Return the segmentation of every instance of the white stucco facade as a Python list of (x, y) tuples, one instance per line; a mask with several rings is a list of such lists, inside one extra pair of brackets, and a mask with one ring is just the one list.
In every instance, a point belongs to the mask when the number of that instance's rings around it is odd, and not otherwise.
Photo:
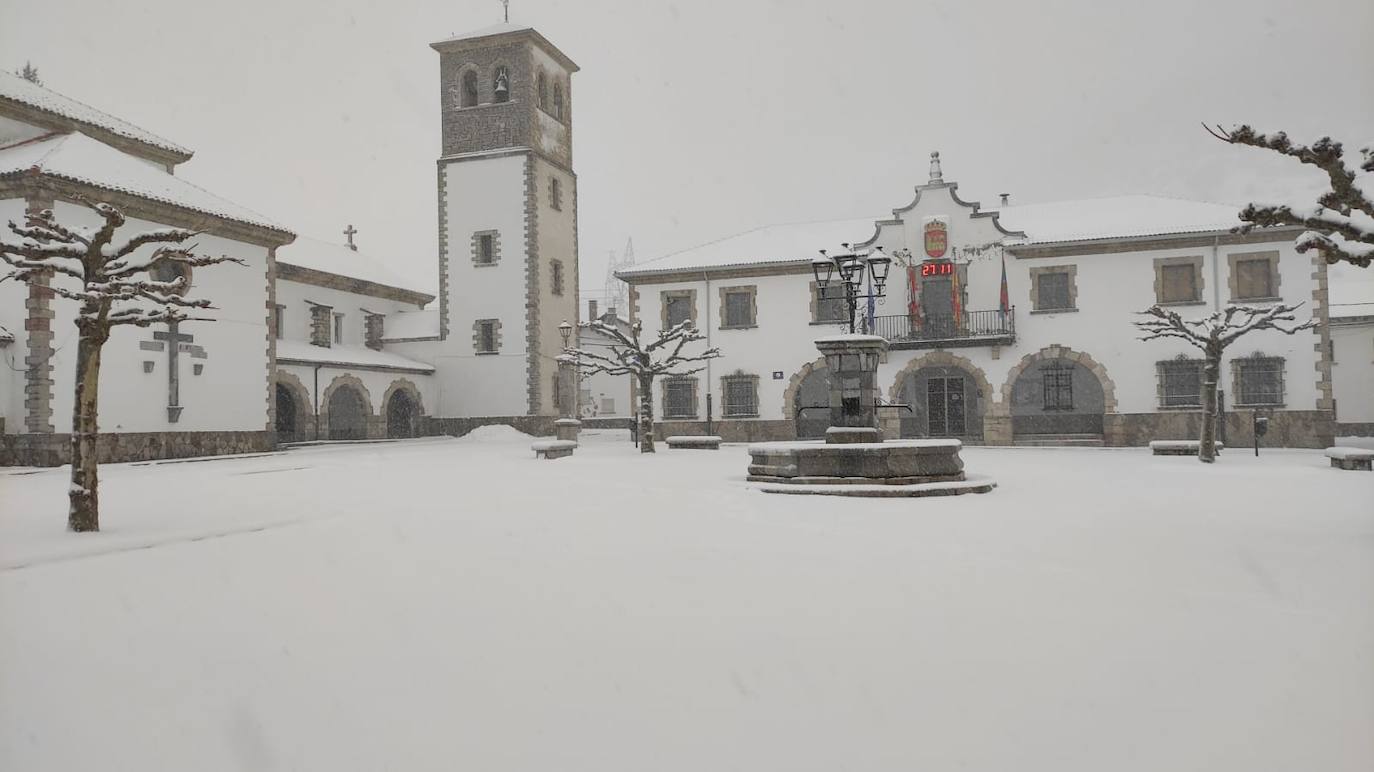
[[(1339, 430), (1347, 431), (1360, 436), (1374, 436), (1374, 304), (1368, 304), (1369, 315), (1332, 319), (1331, 338), (1334, 363), (1332, 368), (1336, 399), (1336, 418)], [(1344, 427), (1344, 425), (1361, 424), (1366, 426)]]

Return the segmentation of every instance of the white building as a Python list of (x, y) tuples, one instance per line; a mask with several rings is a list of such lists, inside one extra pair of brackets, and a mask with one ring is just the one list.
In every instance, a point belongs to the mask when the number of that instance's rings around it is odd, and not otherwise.
[[(578, 66), (528, 26), (502, 24), (433, 44), (439, 54), (443, 143), (437, 169), (439, 300), (389, 271), (384, 256), (371, 257), (347, 246), (295, 238), (288, 228), (185, 182), (173, 172), (192, 152), (121, 119), (7, 73), (0, 73), (0, 220), (22, 221), (26, 210), (52, 208), (61, 223), (93, 222), (75, 196), (113, 203), (131, 217), (121, 236), (164, 225), (200, 230), (199, 249), (238, 258), (245, 264), (198, 268), (190, 292), (215, 302), (214, 323), (186, 324), (176, 331), (118, 328), (104, 350), (101, 384), (102, 458), (120, 460), (265, 450), (284, 440), (383, 438), (468, 430), (483, 423), (509, 423), (535, 433), (552, 433), (562, 321), (578, 322), (577, 181), (572, 169), (572, 76)], [(0, 463), (53, 464), (66, 459), (72, 402), (74, 309), (42, 290), (12, 282), (0, 284), (0, 355), (8, 366), (0, 374)]]
[[(1291, 336), (1269, 331), (1249, 334), (1226, 353), (1223, 382), (1227, 440), (1248, 443), (1254, 414), (1272, 415), (1267, 443), (1300, 446), (1330, 445), (1334, 424), (1325, 263), (1293, 250), (1294, 231), (1285, 228), (1236, 235), (1237, 208), (1144, 195), (985, 209), (959, 197), (933, 154), (930, 180), (916, 188), (914, 201), (882, 218), (765, 227), (647, 262), (619, 274), (632, 286), (631, 314), (650, 334), (690, 316), (724, 355), (698, 377), (662, 380), (654, 403), (665, 434), (711, 431), (738, 441), (816, 436), (826, 427), (824, 406), (828, 375), (812, 341), (848, 318), (844, 301), (819, 296), (811, 265), (819, 250), (883, 248), (888, 254), (909, 252), (908, 265), (893, 268), (884, 303), (874, 309), (872, 330), (889, 340), (890, 350), (878, 373), (889, 407), (881, 411), (887, 436), (953, 436), (980, 443), (1139, 445), (1152, 439), (1196, 437), (1200, 419), (1201, 365), (1197, 351), (1180, 342), (1140, 342), (1134, 313), (1158, 303), (1195, 317), (1232, 303), (1299, 303), (1322, 323), (1317, 329)], [(1352, 415), (1362, 415), (1372, 398), (1368, 389), (1342, 397)], [(1001, 289), (1005, 264), (1009, 308), (1002, 310)]]

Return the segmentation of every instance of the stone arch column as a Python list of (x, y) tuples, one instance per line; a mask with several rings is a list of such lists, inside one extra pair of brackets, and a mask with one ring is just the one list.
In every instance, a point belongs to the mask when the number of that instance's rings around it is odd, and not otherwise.
[(1056, 359), (1061, 359), (1081, 365), (1094, 374), (1098, 380), (1103, 390), (1105, 413), (1116, 413), (1117, 405), (1114, 389), (1114, 383), (1107, 373), (1106, 368), (1089, 355), (1058, 344), (1052, 344), (1039, 351), (1026, 355), (1010, 369), (1001, 389), (1002, 401), (1009, 413), (1010, 409), (1012, 389), (1015, 383), (1026, 369), (1037, 362)]
[(1080, 365), (1095, 377), (1102, 390), (1104, 419), (1103, 424), (1104, 439), (1108, 439), (1108, 444), (1113, 444), (1110, 440), (1114, 425), (1112, 418), (1117, 412), (1117, 401), (1114, 384), (1105, 367), (1089, 354), (1058, 344), (1052, 344), (1035, 352), (1025, 355), (1009, 370), (1001, 388), (1002, 400), (1007, 412), (1007, 444), (1011, 443), (1013, 434), (1011, 412), (1015, 384), (1027, 369), (1040, 362), (1060, 360)]
[(791, 378), (784, 392), (783, 415), (784, 420), (795, 421), (797, 404), (797, 395), (804, 380), (814, 371), (826, 367), (825, 357), (823, 356), (811, 362), (804, 364)]
[[(406, 378), (398, 378), (389, 385), (378, 407), (385, 428), (389, 431), (389, 427), (385, 426), (392, 397), (397, 391), (402, 392), (414, 402), (416, 419), (422, 417), (426, 414), (420, 392), (416, 384)], [(416, 429), (423, 428), (417, 424)], [(421, 434), (417, 430), (416, 435)]]
[(334, 393), (340, 388), (346, 386), (353, 387), (362, 398), (367, 425), (365, 434), (369, 438), (376, 438), (385, 434), (384, 416), (380, 424), (381, 435), (378, 434), (379, 422), (372, 398), (369, 391), (360, 379), (350, 374), (345, 374), (334, 377), (321, 394), (319, 403), (320, 409), (318, 418), (321, 426), (321, 434), (326, 434), (329, 423), (329, 404)]
[[(984, 371), (969, 359), (944, 350), (934, 350), (914, 358), (896, 373), (888, 392), (888, 400), (895, 403), (900, 400), (904, 383), (907, 378), (928, 367), (951, 367), (964, 372), (971, 376), (984, 400), (983, 427), (984, 442), (988, 444), (1003, 444), (1000, 420), (1005, 410), (1006, 417), (1006, 443), (1010, 444), (1010, 426), (1009, 411), (998, 398), (999, 392), (994, 391)], [(883, 428), (885, 437), (900, 437), (900, 415), (883, 416)]]
[[(314, 432), (313, 424), (315, 413), (309, 397), (309, 391), (296, 374), (281, 370), (274, 370), (272, 381), (273, 427), (275, 431), (276, 416), (275, 411), (277, 387), (284, 387), (291, 394), (295, 407), (297, 421), (295, 437), (278, 437), (277, 442), (296, 441), (313, 438)], [(307, 430), (306, 423), (310, 424)]]

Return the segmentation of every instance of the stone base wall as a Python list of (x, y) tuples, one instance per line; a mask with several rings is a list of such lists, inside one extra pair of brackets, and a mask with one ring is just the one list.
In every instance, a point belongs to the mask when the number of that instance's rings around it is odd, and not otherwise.
[(636, 421), (631, 417), (615, 417), (613, 418), (583, 418), (581, 419), (583, 429), (619, 429), (632, 430)]
[(720, 436), (724, 442), (754, 442), (796, 440), (796, 431), (795, 422), (790, 420), (722, 420), (712, 422), (708, 433), (706, 421), (677, 421), (655, 422), (655, 439), (661, 440), (666, 437), (680, 435), (710, 435)]
[(1363, 422), (1359, 423), (1351, 422), (1335, 423), (1335, 436), (1348, 437), (1374, 437), (1374, 422)]
[[(234, 431), (208, 432), (172, 432), (108, 433), (99, 436), (97, 446), (100, 463), (112, 463), (234, 454), (271, 451), (275, 446), (275, 434), (267, 431)], [(71, 462), (70, 434), (61, 433), (31, 433), (27, 434), (0, 435), (0, 466), (58, 466)]]
[[(1104, 444), (1108, 446), (1145, 446), (1152, 440), (1191, 440), (1200, 438), (1202, 415), (1198, 410), (1139, 414), (1107, 414), (1104, 418)], [(1280, 411), (1271, 413), (1267, 432), (1260, 442), (1263, 447), (1325, 448), (1332, 444), (1336, 427), (1331, 411)], [(1226, 412), (1223, 434), (1219, 437), (1230, 447), (1252, 445), (1254, 441), (1252, 426), (1253, 413), (1247, 409)]]
[(510, 426), (521, 432), (535, 436), (554, 436), (556, 416), (503, 416), (464, 418), (439, 418), (426, 416), (420, 420), (419, 431), (423, 436), (438, 436), (443, 435), (464, 436), (480, 426), (499, 425)]

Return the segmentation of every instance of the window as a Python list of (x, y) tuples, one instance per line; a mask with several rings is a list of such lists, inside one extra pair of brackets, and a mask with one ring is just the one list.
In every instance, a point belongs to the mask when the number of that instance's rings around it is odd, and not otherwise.
[(274, 309), (273, 324), (273, 328), (274, 337), (282, 340), (284, 327), (285, 305), (277, 304)]
[(1235, 379), (1235, 406), (1279, 406), (1283, 404), (1283, 376), (1284, 360), (1281, 358), (1257, 355), (1232, 361)]
[(670, 329), (693, 319), (694, 295), (690, 292), (684, 292), (664, 293), (664, 329)]
[(564, 121), (564, 96), (561, 81), (556, 80), (553, 87), (553, 114), (556, 119), (560, 121)]
[(473, 234), (473, 261), (478, 265), (494, 265), (498, 257), (498, 243), (495, 231), (484, 231)]
[(1231, 291), (1233, 300), (1245, 300), (1270, 299), (1278, 296), (1277, 277), (1277, 252), (1273, 253), (1258, 253), (1236, 254), (1228, 256), (1231, 264)]
[(663, 381), (663, 410), (664, 418), (689, 419), (696, 417), (696, 380), (689, 378), (670, 378)]
[(1070, 289), (1071, 274), (1066, 271), (1052, 271), (1038, 274), (1036, 278), (1037, 289), (1035, 301), (1035, 310), (1051, 310), (1068, 309), (1073, 307)]
[(500, 321), (493, 319), (485, 319), (474, 322), (474, 348), (477, 354), (493, 354), (498, 352), (500, 344)]
[(551, 176), (549, 189), (550, 205), (554, 210), (561, 210), (561, 181), (556, 177)]
[(757, 387), (758, 381), (757, 376), (741, 374), (735, 374), (722, 377), (722, 389), (724, 401), (723, 414), (725, 418), (754, 417), (758, 415)]
[(756, 299), (756, 287), (741, 287), (723, 288), (721, 292), (722, 315), (721, 328), (741, 328), (754, 327), (756, 323), (755, 303)]
[(333, 316), (334, 327), (333, 332), (334, 341), (341, 344), (345, 341), (343, 333), (344, 327), (344, 314), (336, 312)]
[(1201, 278), (1202, 256), (1189, 256), (1187, 257), (1161, 258), (1154, 261), (1156, 276), (1155, 281), (1156, 299), (1159, 304), (1185, 303), (1195, 303), (1201, 300), (1202, 283)]
[(819, 323), (840, 322), (848, 322), (848, 307), (844, 289), (840, 281), (834, 279), (823, 291), (812, 282), (813, 292), (813, 322)]
[(173, 290), (171, 294), (183, 295), (190, 289), (191, 268), (184, 263), (166, 259), (160, 259), (154, 262), (150, 270), (151, 277), (154, 281), (163, 282), (171, 282), (184, 278), (184, 284), (177, 290)]
[(1159, 386), (1160, 407), (1200, 407), (1202, 403), (1203, 361), (1196, 359), (1180, 358), (1157, 363)]
[(542, 68), (538, 73), (536, 78), (537, 102), (539, 108), (547, 112), (549, 108), (547, 80), (546, 76)]
[(478, 77), (476, 71), (470, 70), (462, 76), (461, 100), (460, 107), (472, 107), (478, 105)]
[(504, 103), (509, 101), (509, 89), (510, 87), (508, 70), (506, 66), (497, 66), (494, 72), (493, 81), (494, 102), (499, 103)]
[(559, 375), (555, 373), (552, 377), (551, 385), (553, 406), (555, 410), (561, 410), (563, 406), (562, 403), (562, 393)]
[(559, 260), (551, 260), (551, 277), (552, 293), (557, 296), (563, 295), (564, 285), (564, 280), (563, 263)]
[(606, 397), (601, 397), (601, 413), (608, 415), (614, 415), (615, 411), (615, 402), (614, 398)]
[(1044, 410), (1073, 410), (1073, 392), (1072, 385), (1073, 365), (1067, 366), (1056, 362), (1042, 368), (1043, 402)]

